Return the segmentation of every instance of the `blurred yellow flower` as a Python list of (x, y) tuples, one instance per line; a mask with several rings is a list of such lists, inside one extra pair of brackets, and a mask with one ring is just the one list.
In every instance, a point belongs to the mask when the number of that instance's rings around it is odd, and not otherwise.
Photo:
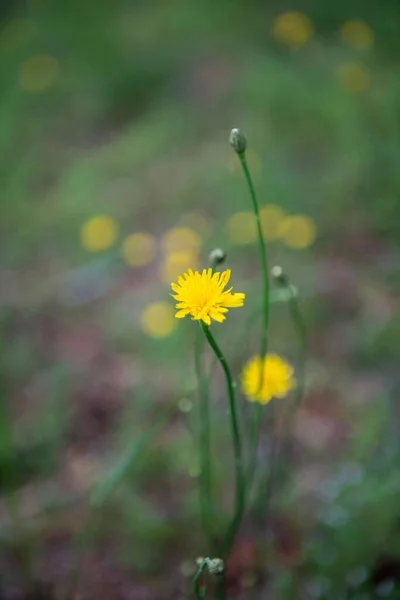
[(113, 218), (106, 215), (97, 215), (86, 222), (81, 229), (81, 243), (86, 250), (94, 252), (105, 250), (112, 246), (116, 239), (118, 234), (118, 224)]
[(260, 218), (264, 239), (267, 241), (272, 241), (278, 238), (281, 224), (285, 217), (285, 213), (279, 206), (271, 204), (272, 205), (264, 205), (260, 210)]
[(197, 251), (201, 245), (201, 239), (198, 233), (194, 230), (188, 227), (176, 227), (169, 230), (164, 234), (162, 242), (163, 246), (165, 252), (184, 251)]
[(24, 18), (17, 18), (19, 19), (14, 19), (4, 24), (0, 31), (0, 51), (11, 51), (18, 50), (33, 39), (38, 31), (36, 23), (32, 19)]
[(288, 247), (300, 250), (304, 248), (307, 248), (314, 243), (317, 233), (317, 229), (313, 220), (305, 215), (293, 215), (284, 218), (279, 227), (279, 236)]
[[(256, 175), (261, 172), (262, 162), (260, 156), (252, 149), (250, 148), (246, 150), (246, 159), (250, 170), (252, 175)], [(240, 176), (244, 176), (243, 169), (239, 160), (236, 154), (232, 154), (229, 160), (228, 166), (230, 172), (234, 175)]]
[(177, 300), (176, 308), (178, 311), (175, 315), (176, 318), (183, 318), (188, 315), (192, 316), (192, 320), (202, 320), (206, 325), (210, 326), (212, 319), (222, 323), (225, 319), (225, 313), (231, 308), (243, 306), (245, 295), (244, 293), (231, 293), (232, 287), (225, 291), (224, 290), (230, 279), (231, 271), (227, 270), (222, 273), (214, 272), (210, 268), (201, 272), (190, 270), (182, 276), (178, 277), (178, 283), (172, 283), (171, 287), (175, 294), (171, 294), (174, 299)]
[(44, 93), (53, 87), (57, 82), (59, 75), (59, 63), (54, 57), (44, 54), (38, 54), (27, 59), (20, 65), (19, 74), (19, 84), (23, 91), (31, 93)]
[[(244, 367), (241, 378), (242, 388), (244, 394), (250, 402), (257, 402), (261, 404), (266, 404), (274, 398), (284, 398), (295, 387), (295, 381), (293, 377), (294, 370), (287, 361), (275, 354), (268, 354), (262, 361), (259, 355), (251, 358)], [(260, 385), (261, 374), (262, 376), (262, 384)]]
[(166, 302), (156, 302), (148, 305), (143, 311), (141, 317), (141, 325), (143, 332), (152, 337), (157, 338), (162, 338), (171, 334), (176, 327), (176, 322), (174, 318), (174, 313), (172, 307)]
[(161, 280), (165, 283), (169, 283), (178, 277), (182, 272), (186, 271), (190, 268), (194, 269), (198, 268), (198, 257), (197, 252), (187, 251), (180, 251), (178, 252), (172, 252), (166, 255), (163, 260), (160, 269)]
[(370, 26), (362, 20), (350, 20), (341, 25), (340, 32), (341, 36), (344, 42), (353, 47), (361, 50), (370, 48), (374, 42), (374, 33)]
[(289, 11), (277, 16), (273, 24), (273, 28), (272, 32), (275, 40), (283, 44), (293, 47), (299, 47), (304, 45), (309, 41), (313, 34), (313, 26), (309, 18), (305, 15), (297, 11)]
[(157, 248), (157, 244), (155, 238), (150, 234), (142, 232), (138, 232), (130, 235), (125, 238), (122, 244), (121, 253), (124, 260), (130, 266), (141, 266), (149, 264), (155, 257)]
[(280, 225), (279, 232), (279, 236), (284, 242), (288, 246), (295, 249), (303, 249), (312, 245), (316, 237), (316, 227), (314, 222), (310, 217), (303, 215), (294, 215), (292, 216), (288, 216), (284, 218)]
[(360, 93), (365, 91), (371, 86), (371, 76), (369, 71), (362, 65), (351, 62), (345, 62), (338, 67), (337, 76), (340, 86), (346, 91), (352, 93)]
[(238, 212), (231, 215), (226, 224), (227, 234), (230, 241), (233, 244), (245, 245), (254, 243), (257, 239), (257, 230), (254, 216), (252, 212)]

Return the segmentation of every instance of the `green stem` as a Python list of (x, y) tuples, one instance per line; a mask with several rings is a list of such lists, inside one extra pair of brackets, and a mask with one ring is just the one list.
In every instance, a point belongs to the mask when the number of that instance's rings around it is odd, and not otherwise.
[(206, 557), (199, 566), (197, 571), (193, 579), (193, 590), (197, 600), (202, 600), (205, 596), (207, 589), (207, 587), (200, 588), (200, 580), (203, 573), (208, 565), (208, 560)]
[(225, 376), (228, 393), (230, 412), (233, 442), (234, 452), (235, 476), (235, 501), (233, 517), (229, 525), (227, 533), (222, 543), (221, 558), (225, 559), (231, 547), (239, 528), (244, 513), (245, 505), (245, 481), (243, 465), (241, 440), (240, 435), (234, 389), (233, 380), (229, 366), (222, 352), (214, 338), (209, 327), (202, 322), (200, 323), (205, 336), (210, 346), (220, 363), (224, 372)]
[(199, 432), (200, 466), (201, 470), (200, 479), (200, 497), (201, 513), (203, 525), (208, 540), (210, 552), (216, 550), (216, 544), (213, 534), (213, 512), (212, 489), (211, 460), (210, 415), (208, 387), (209, 389), (209, 382), (204, 373), (202, 367), (201, 357), (202, 347), (202, 338), (199, 331), (197, 330), (195, 344), (195, 369), (199, 393)]
[[(262, 271), (262, 317), (260, 347), (260, 356), (262, 362), (267, 353), (268, 341), (269, 313), (270, 305), (270, 291), (268, 269), (267, 252), (263, 234), (256, 194), (244, 151), (237, 154), (239, 158), (246, 180), (249, 189), (253, 207), (257, 230), (260, 259)], [(250, 495), (257, 464), (257, 456), (262, 412), (262, 406), (257, 402), (253, 409), (250, 438), (251, 442), (250, 459), (250, 463), (248, 471), (248, 481), (247, 486), (248, 492)], [(261, 368), (260, 375), (259, 389), (262, 389), (264, 370)]]

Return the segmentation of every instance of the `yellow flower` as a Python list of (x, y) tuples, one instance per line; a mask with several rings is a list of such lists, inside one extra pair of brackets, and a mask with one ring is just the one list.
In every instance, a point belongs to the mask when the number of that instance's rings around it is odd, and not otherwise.
[(227, 270), (222, 273), (216, 272), (214, 274), (210, 267), (208, 270), (204, 269), (202, 273), (189, 269), (187, 273), (178, 277), (178, 283), (172, 283), (171, 286), (176, 295), (171, 294), (177, 301), (176, 308), (178, 311), (175, 315), (176, 318), (182, 318), (190, 314), (193, 320), (201, 320), (207, 325), (211, 325), (211, 319), (221, 322), (225, 320), (225, 314), (229, 308), (244, 306), (245, 293), (231, 293), (232, 287), (225, 291), (224, 289), (230, 279), (231, 271)]
[(275, 40), (283, 44), (294, 47), (299, 47), (304, 45), (309, 41), (313, 34), (313, 26), (309, 18), (305, 15), (297, 11), (291, 11), (278, 15), (274, 22), (272, 34)]
[(260, 212), (260, 218), (263, 234), (264, 239), (267, 241), (272, 241), (277, 239), (279, 235), (280, 226), (285, 217), (284, 211), (278, 206), (272, 204), (261, 207)]
[(131, 266), (143, 266), (148, 264), (155, 258), (157, 246), (155, 238), (149, 234), (143, 232), (139, 232), (127, 236), (123, 242), (121, 250), (122, 256), (126, 263)]
[(279, 227), (279, 235), (287, 246), (296, 249), (303, 249), (312, 245), (315, 240), (317, 233), (315, 224), (313, 220), (305, 215), (291, 215), (283, 219)]
[(141, 316), (141, 327), (144, 332), (151, 337), (156, 338), (162, 338), (168, 336), (175, 328), (175, 323), (173, 316), (173, 311), (170, 305), (165, 302), (155, 302), (145, 307)]
[(351, 62), (345, 62), (338, 66), (337, 75), (338, 81), (341, 87), (346, 91), (352, 93), (361, 93), (367, 90), (371, 85), (371, 74), (363, 65)]
[(340, 33), (343, 40), (345, 42), (349, 45), (361, 50), (370, 48), (374, 42), (374, 34), (370, 26), (362, 20), (350, 20), (343, 24), (340, 29)]
[(257, 230), (253, 212), (237, 212), (230, 216), (226, 224), (227, 234), (232, 244), (245, 245), (254, 243), (257, 239)]
[(81, 243), (86, 250), (94, 252), (105, 250), (112, 246), (114, 243), (118, 234), (118, 224), (113, 218), (106, 215), (98, 215), (85, 222), (81, 230)]
[[(248, 361), (243, 370), (241, 379), (243, 392), (250, 402), (258, 402), (261, 404), (266, 404), (273, 398), (283, 398), (295, 387), (295, 381), (293, 377), (293, 369), (289, 363), (277, 355), (273, 354), (268, 354), (262, 362), (262, 367), (260, 356), (254, 356)], [(262, 369), (262, 384), (260, 389), (261, 367)]]

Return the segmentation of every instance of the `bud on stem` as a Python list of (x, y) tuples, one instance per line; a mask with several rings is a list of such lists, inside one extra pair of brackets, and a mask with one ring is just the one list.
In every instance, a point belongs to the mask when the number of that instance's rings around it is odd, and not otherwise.
[(229, 142), (237, 154), (244, 154), (247, 147), (247, 141), (245, 136), (239, 128), (235, 128), (231, 130), (229, 138)]

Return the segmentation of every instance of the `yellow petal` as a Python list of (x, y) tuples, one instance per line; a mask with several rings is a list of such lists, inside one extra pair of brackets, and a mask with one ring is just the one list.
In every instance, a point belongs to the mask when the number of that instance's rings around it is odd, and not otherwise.
[(179, 310), (175, 315), (176, 318), (181, 319), (179, 318), (184, 318), (186, 316), (190, 313), (190, 310), (188, 309), (181, 309), (183, 310)]
[(220, 278), (219, 285), (220, 288), (224, 288), (229, 281), (231, 274), (231, 270), (229, 269), (222, 273)]
[(223, 298), (223, 305), (229, 308), (238, 307), (243, 306), (244, 302), (245, 294), (243, 293), (234, 293), (236, 294), (231, 294)]

